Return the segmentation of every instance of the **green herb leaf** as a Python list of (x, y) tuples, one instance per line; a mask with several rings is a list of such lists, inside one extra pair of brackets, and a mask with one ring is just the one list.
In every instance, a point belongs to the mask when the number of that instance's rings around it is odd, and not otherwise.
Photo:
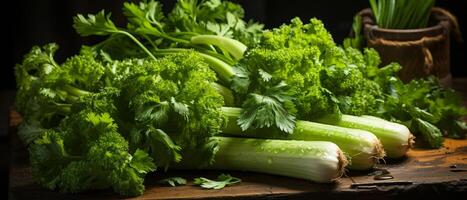
[(244, 131), (250, 128), (257, 128), (272, 127), (274, 126), (287, 133), (292, 133), (295, 127), (295, 118), (290, 111), (294, 111), (294, 106), (289, 95), (287, 93), (287, 85), (283, 82), (281, 82), (276, 85), (267, 89), (267, 90), (264, 94), (250, 93), (244, 102), (243, 105), (244, 110), (238, 119), (238, 123)]
[(115, 25), (110, 19), (110, 14), (106, 15), (104, 9), (97, 14), (96, 15), (88, 14), (87, 17), (83, 16), (84, 15), (79, 14), (73, 18), (74, 23), (73, 26), (79, 34), (83, 36), (98, 35), (103, 36), (113, 34), (119, 32), (119, 30)]
[(217, 180), (213, 180), (202, 177), (196, 178), (194, 179), (194, 183), (195, 185), (199, 185), (204, 188), (209, 189), (221, 189), (227, 186), (228, 186), (241, 182), (241, 179), (234, 177), (233, 177), (228, 174), (222, 174), (217, 177)]
[(416, 124), (417, 122), (417, 130), (422, 134), (424, 139), (428, 142), (431, 148), (438, 148), (442, 146), (443, 144), (443, 139), (442, 135), (440, 131), (437, 127), (430, 123), (421, 119), (418, 118), (414, 119)]
[(161, 184), (167, 184), (173, 187), (182, 185), (186, 185), (187, 182), (186, 179), (185, 179), (181, 177), (171, 177), (169, 178), (164, 179), (157, 181), (157, 182)]

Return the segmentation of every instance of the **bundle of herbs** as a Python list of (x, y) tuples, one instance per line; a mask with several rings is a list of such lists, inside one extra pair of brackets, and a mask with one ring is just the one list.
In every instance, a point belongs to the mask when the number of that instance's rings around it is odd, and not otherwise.
[[(94, 189), (112, 188), (115, 192), (125, 195), (141, 195), (144, 191), (144, 178), (157, 169), (182, 168), (198, 168), (254, 171), (293, 177), (319, 182), (330, 182), (341, 176), (349, 158), (351, 169), (368, 170), (387, 153), (388, 157), (398, 158), (405, 155), (413, 141), (411, 132), (421, 132), (434, 148), (441, 145), (443, 132), (455, 137), (463, 137), (466, 129), (465, 123), (458, 119), (467, 112), (460, 108), (460, 100), (453, 91), (440, 87), (435, 79), (415, 81), (405, 85), (394, 75), (401, 66), (393, 64), (380, 68), (379, 54), (371, 49), (360, 50), (338, 47), (321, 21), (312, 18), (307, 24), (296, 18), (274, 30), (263, 30), (261, 24), (243, 21), (243, 8), (229, 1), (211, 0), (179, 0), (168, 16), (163, 13), (159, 2), (151, 0), (138, 3), (125, 3), (123, 10), (129, 21), (125, 28), (116, 26), (105, 11), (92, 15), (77, 15), (74, 19), (74, 27), (81, 36), (98, 35), (106, 38), (94, 46), (83, 46), (80, 53), (67, 59), (64, 63), (57, 63), (53, 58), (58, 45), (52, 44), (33, 48), (16, 67), (17, 92), (16, 107), (25, 119), (19, 128), (19, 135), (28, 146), (34, 178), (45, 187), (71, 193)], [(194, 182), (204, 187), (217, 189), (239, 182), (237, 178), (221, 175), (218, 182), (199, 177)], [(181, 177), (161, 181), (173, 185), (187, 183)]]

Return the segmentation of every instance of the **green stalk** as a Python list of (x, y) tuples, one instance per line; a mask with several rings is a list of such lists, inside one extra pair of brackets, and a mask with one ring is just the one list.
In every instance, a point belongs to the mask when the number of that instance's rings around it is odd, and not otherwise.
[(67, 102), (69, 102), (73, 103), (77, 101), (79, 97), (71, 95), (67, 95), (65, 98), (66, 103)]
[(162, 31), (160, 27), (158, 28), (156, 28), (150, 25), (146, 24), (144, 24), (144, 28), (140, 29), (136, 29), (136, 34), (143, 35), (151, 35), (159, 38), (163, 38), (171, 41), (177, 43), (189, 44), (190, 42), (189, 40), (181, 39), (182, 38), (173, 37), (166, 33)]
[(148, 56), (155, 60), (156, 60), (155, 56), (137, 39), (131, 34), (125, 31), (118, 30), (120, 31), (116, 32), (119, 33), (123, 34), (127, 36), (137, 44)]
[(402, 20), (399, 24), (395, 25), (394, 28), (403, 29), (409, 26), (410, 21), (413, 17), (415, 14), (415, 12), (407, 12), (407, 10), (411, 10), (414, 4), (414, 1), (409, 0), (405, 6), (401, 6), (400, 11), (399, 9), (399, 14)]
[(428, 22), (431, 14), (431, 11), (435, 3), (435, 0), (430, 0), (425, 4), (425, 8), (422, 10), (424, 11), (420, 18), (421, 18), (419, 23), (419, 27), (426, 27), (428, 26)]
[[(200, 52), (214, 57), (221, 60), (226, 63), (230, 65), (233, 65), (237, 62), (233, 60), (232, 59), (227, 57), (212, 50), (208, 50), (197, 46), (194, 46), (198, 52)], [(210, 47), (212, 47), (211, 45)]]
[(382, 28), (403, 29), (421, 28), (427, 26), (431, 11), (431, 9), (434, 5), (435, 0), (369, 0), (370, 6), (376, 20), (376, 24)]
[(380, 24), (380, 19), (379, 15), (380, 15), (378, 8), (378, 4), (377, 4), (376, 0), (369, 0), (369, 1), (371, 8), (372, 11), (377, 24)]
[(401, 24), (402, 21), (400, 21), (406, 17), (401, 13), (402, 8), (403, 10), (407, 3), (406, 1), (408, 0), (398, 0), (395, 5), (394, 16), (393, 16), (394, 18), (392, 22), (391, 27), (393, 28), (400, 24)]
[(231, 90), (217, 83), (212, 83), (212, 85), (217, 92), (223, 96), (224, 100), (225, 106), (234, 106), (235, 104), (234, 98), (233, 94)]
[(341, 127), (300, 120), (296, 122), (296, 126), (292, 134), (276, 133), (272, 130), (268, 129), (254, 130), (249, 130), (242, 132), (241, 128), (237, 124), (237, 120), (243, 110), (239, 108), (225, 107), (222, 109), (228, 118), (227, 126), (223, 129), (223, 133), (225, 134), (244, 137), (267, 138), (293, 140), (320, 141), (328, 141), (337, 144), (350, 158), (351, 165), (348, 167), (352, 169), (365, 170), (374, 166), (385, 154), (383, 149), (381, 143), (375, 135), (367, 131)]
[(215, 35), (196, 35), (198, 36), (194, 36), (190, 39), (192, 44), (197, 44), (214, 45), (230, 53), (236, 60), (240, 60), (243, 56), (243, 55), (247, 48), (247, 46), (242, 43), (238, 41), (233, 39)]
[(153, 49), (158, 49), (157, 45), (146, 35), (143, 34), (142, 36), (145, 40), (146, 38), (147, 43), (148, 41), (149, 43)]
[(169, 35), (177, 37), (178, 36), (187, 36), (191, 38), (192, 36), (196, 36), (201, 34), (194, 32), (185, 32), (181, 31), (179, 32), (172, 32), (168, 33)]
[(172, 42), (177, 42), (185, 44), (189, 44), (190, 42), (190, 41), (183, 39), (181, 39), (174, 37), (164, 34), (163, 34), (160, 36), (166, 39), (174, 41)]
[(395, 18), (394, 11), (395, 13), (395, 4), (396, 0), (387, 0), (387, 5), (388, 3), (387, 7), (388, 11), (387, 12), (387, 18), (386, 27), (391, 27), (393, 25)]
[(74, 95), (75, 96), (82, 96), (91, 94), (92, 93), (84, 90), (82, 90), (80, 89), (69, 85), (65, 85), (64, 84), (63, 89), (70, 94)]
[[(206, 167), (208, 169), (250, 171), (285, 176), (308, 180), (316, 182), (330, 182), (342, 176), (347, 160), (338, 146), (330, 142), (318, 141), (295, 141), (262, 139), (240, 138), (226, 137), (212, 137), (218, 143), (218, 149), (215, 155), (213, 164)], [(183, 162), (176, 168), (185, 168), (192, 169), (197, 166), (191, 166)]]
[(55, 107), (54, 108), (59, 111), (57, 112), (65, 115), (66, 115), (70, 113), (71, 111), (72, 104), (65, 104), (59, 103), (61, 104), (55, 104)]
[(412, 135), (407, 127), (401, 124), (395, 123), (379, 118), (371, 116), (363, 116), (361, 117), (349, 115), (342, 115), (341, 120), (337, 120), (334, 118), (326, 118), (326, 117), (316, 120), (319, 122), (338, 126), (343, 127), (359, 129), (368, 131), (374, 134), (381, 142), (384, 148), (384, 150), (389, 158), (399, 158), (405, 155), (410, 148), (414, 142), (414, 136)]
[(219, 75), (220, 79), (227, 83), (229, 83), (232, 78), (235, 74), (235, 73), (232, 66), (226, 63), (221, 60), (209, 55), (201, 53), (198, 54), (202, 57), (203, 57), (205, 62), (210, 65), (213, 70)]
[(387, 1), (385, 0), (379, 0), (379, 6), (380, 18), (380, 22), (377, 23), (383, 28), (387, 28), (386, 26), (388, 18), (387, 20)]

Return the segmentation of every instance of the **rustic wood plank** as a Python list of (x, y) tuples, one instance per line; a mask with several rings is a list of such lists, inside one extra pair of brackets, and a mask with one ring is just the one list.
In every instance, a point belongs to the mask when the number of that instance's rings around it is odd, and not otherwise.
[[(467, 140), (446, 139), (443, 148), (433, 150), (416, 148), (409, 151), (407, 157), (399, 160), (387, 160), (385, 164), (379, 165), (375, 168), (386, 169), (395, 178), (388, 180), (374, 180), (374, 176), (368, 175), (376, 171), (349, 172), (333, 184), (318, 184), (291, 178), (255, 173), (227, 171), (232, 175), (243, 179), (241, 183), (219, 190), (207, 190), (192, 185), (191, 181), (187, 186), (167, 187), (159, 185), (155, 181), (164, 178), (174, 176), (186, 177), (188, 181), (200, 176), (215, 178), (221, 171), (179, 171), (157, 172), (147, 176), (146, 191), (143, 195), (132, 199), (216, 199), (220, 198), (235, 199), (297, 199), (314, 197), (325, 198), (350, 199), (371, 199), (375, 198), (382, 199), (390, 199), (395, 196), (400, 197), (411, 195), (432, 199), (437, 196), (447, 197), (451, 195), (458, 195), (467, 192)], [(10, 171), (10, 199), (112, 199), (123, 198), (113, 194), (111, 190), (99, 191), (92, 191), (80, 194), (71, 195), (47, 190), (35, 183), (32, 178), (26, 149), (19, 140), (16, 134), (16, 126), (22, 121), (18, 113), (12, 112), (10, 118), (11, 154)]]

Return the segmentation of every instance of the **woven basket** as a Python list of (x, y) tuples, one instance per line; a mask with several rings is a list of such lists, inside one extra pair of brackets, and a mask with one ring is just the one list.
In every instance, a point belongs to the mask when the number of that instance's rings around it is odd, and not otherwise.
[(366, 8), (359, 13), (362, 17), (364, 35), (368, 46), (377, 50), (380, 54), (383, 64), (388, 64), (392, 62), (397, 62), (402, 65), (403, 69), (399, 72), (399, 76), (405, 83), (415, 78), (419, 78), (426, 77), (430, 75), (434, 75), (438, 77), (443, 85), (451, 86), (450, 59), (450, 32), (453, 30), (456, 34), (456, 39), (461, 40), (457, 22), (454, 16), (444, 9), (438, 8), (433, 8), (432, 12), (431, 21), (432, 26), (427, 28), (413, 29), (385, 29), (377, 27), (374, 22), (371, 10)]

